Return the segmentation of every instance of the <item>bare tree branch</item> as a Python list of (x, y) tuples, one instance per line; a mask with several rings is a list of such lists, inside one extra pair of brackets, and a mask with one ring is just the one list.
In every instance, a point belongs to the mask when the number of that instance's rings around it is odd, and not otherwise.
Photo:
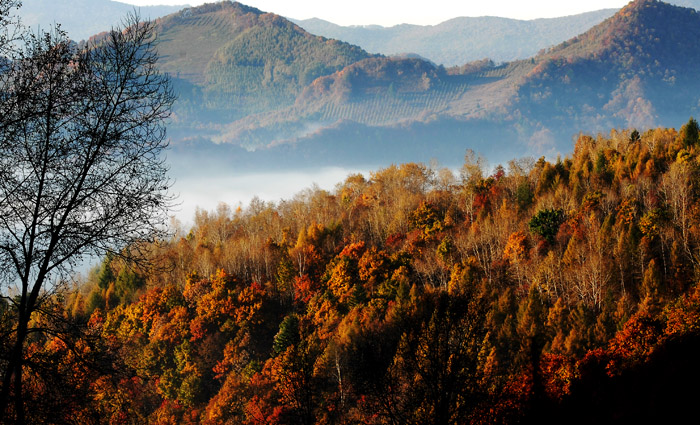
[[(157, 56), (152, 23), (140, 21), (135, 14), (125, 19), (123, 28), (115, 28), (104, 38), (77, 47), (58, 29), (46, 34), (24, 36), (24, 50), (9, 55), (10, 36), (0, 33), (0, 48), (9, 53), (0, 73), (0, 289), (18, 288), (14, 348), (2, 370), (3, 378), (0, 396), (0, 422), (6, 413), (12, 386), (16, 397), (21, 397), (21, 374), (25, 339), (32, 330), (27, 327), (32, 314), (43, 307), (44, 297), (84, 256), (136, 252), (125, 247), (164, 236), (168, 210), (173, 201), (163, 152), (168, 146), (164, 124), (175, 98), (168, 78), (156, 69)], [(0, 0), (0, 24), (9, 25), (12, 0)], [(22, 423), (23, 412), (17, 411), (16, 421)]]

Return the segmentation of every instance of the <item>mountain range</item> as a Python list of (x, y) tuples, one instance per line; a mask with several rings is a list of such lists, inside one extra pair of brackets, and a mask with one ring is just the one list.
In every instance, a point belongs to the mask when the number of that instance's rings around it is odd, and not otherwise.
[[(584, 32), (615, 14), (620, 9), (603, 9), (585, 13), (563, 17), (528, 20), (511, 19), (493, 16), (471, 17), (457, 17), (435, 25), (420, 25), (404, 24), (387, 27), (378, 25), (350, 26), (342, 26), (317, 18), (292, 21), (311, 33), (356, 44), (369, 52), (387, 55), (415, 54), (445, 66), (454, 66), (485, 58), (493, 59), (497, 63), (529, 58), (537, 54), (540, 50), (560, 43)], [(700, 8), (700, 0), (675, 0), (668, 3), (685, 7)]]
[(108, 0), (23, 0), (20, 14), (25, 25), (35, 28), (40, 27), (45, 29), (57, 23), (64, 29), (73, 40), (84, 40), (95, 34), (109, 29), (113, 26), (118, 25), (123, 17), (128, 13), (137, 10), (143, 19), (153, 19), (170, 14), (182, 9), (186, 5), (174, 6), (144, 6), (138, 7), (120, 2)]
[(201, 146), (210, 140), (212, 149), (228, 149), (245, 163), (285, 163), (325, 164), (400, 161), (434, 158), (444, 161), (459, 161), (465, 149), (473, 148), (499, 160), (521, 154), (552, 154), (569, 151), (572, 136), (582, 131), (595, 133), (615, 128), (678, 126), (698, 112), (700, 101), (697, 46), (700, 41), (700, 16), (697, 11), (652, 0), (637, 0), (586, 32), (527, 59), (497, 64), (487, 59), (447, 68), (417, 57), (388, 57), (369, 53), (350, 44), (312, 35), (284, 18), (236, 3), (225, 2), (187, 9), (159, 20), (163, 69), (174, 75), (181, 97), (171, 132), (181, 146)]
[(405, 24), (388, 27), (375, 25), (365, 26), (341, 26), (316, 18), (293, 21), (310, 33), (341, 40), (357, 45), (370, 52), (387, 55), (416, 54), (436, 63), (446, 66), (454, 66), (485, 58), (489, 58), (497, 62), (509, 61), (528, 58), (537, 54), (540, 49), (554, 45), (582, 33), (616, 13), (618, 9), (606, 9), (571, 16), (548, 19), (522, 20), (494, 17), (459, 17), (434, 25), (415, 25)]
[[(392, 162), (438, 160), (459, 165), (466, 148), (477, 150), (498, 161), (525, 154), (553, 154), (570, 151), (571, 138), (580, 132), (594, 133), (619, 128), (677, 127), (700, 110), (700, 84), (698, 80), (700, 17), (696, 10), (651, 0), (637, 0), (587, 31), (525, 59), (497, 63), (488, 58), (446, 68), (415, 53), (388, 57), (342, 41), (312, 34), (286, 18), (237, 3), (221, 2), (183, 9), (157, 20), (161, 69), (171, 74), (179, 98), (170, 128), (175, 155), (185, 158), (197, 155), (249, 167), (344, 165), (378, 165)], [(475, 40), (454, 36), (454, 45), (476, 44)]]

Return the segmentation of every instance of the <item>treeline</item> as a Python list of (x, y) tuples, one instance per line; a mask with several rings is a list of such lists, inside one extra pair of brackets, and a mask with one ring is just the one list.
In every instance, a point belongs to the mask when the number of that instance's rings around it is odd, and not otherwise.
[(469, 152), (459, 174), (418, 164), (394, 166), (364, 176), (351, 175), (331, 192), (311, 188), (290, 200), (270, 204), (255, 199), (248, 207), (234, 210), (223, 204), (214, 212), (198, 211), (191, 229), (178, 229), (174, 238), (147, 247), (152, 266), (147, 270), (110, 256), (74, 294), (68, 294), (35, 320), (51, 316), (83, 325), (83, 332), (53, 332), (35, 336), (27, 355), (27, 413), (56, 423), (437, 424), (544, 422), (601, 422), (674, 418), (693, 406), (685, 389), (700, 373), (694, 356), (699, 346), (700, 292), (696, 286), (700, 253), (700, 141), (697, 122), (691, 119), (681, 130), (613, 131), (609, 137), (580, 135), (572, 156), (551, 162), (543, 158), (515, 160), (488, 173), (482, 160)]

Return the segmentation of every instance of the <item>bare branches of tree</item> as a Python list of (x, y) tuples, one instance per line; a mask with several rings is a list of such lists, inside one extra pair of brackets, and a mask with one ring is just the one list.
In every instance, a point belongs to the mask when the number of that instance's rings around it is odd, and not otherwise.
[[(157, 71), (153, 24), (132, 16), (125, 20), (123, 27), (114, 29), (102, 38), (78, 47), (59, 30), (39, 35), (24, 35), (22, 50), (7, 57), (0, 78), (0, 286), (15, 288), (17, 294), (16, 323), (12, 352), (1, 366), (3, 377), (0, 399), (0, 422), (8, 410), (11, 392), (16, 400), (15, 421), (24, 423), (21, 400), (23, 349), (31, 316), (40, 306), (40, 296), (76, 265), (83, 256), (114, 252), (142, 240), (150, 240), (164, 232), (168, 209), (172, 201), (163, 153), (167, 146), (164, 120), (168, 117), (175, 98), (168, 77)], [(0, 23), (5, 24), (11, 17), (5, 10), (15, 2), (0, 0)]]
[(0, 58), (4, 58), (11, 51), (12, 43), (19, 39), (20, 29), (19, 20), (17, 16), (12, 14), (12, 9), (17, 9), (21, 6), (21, 2), (17, 0), (0, 0)]

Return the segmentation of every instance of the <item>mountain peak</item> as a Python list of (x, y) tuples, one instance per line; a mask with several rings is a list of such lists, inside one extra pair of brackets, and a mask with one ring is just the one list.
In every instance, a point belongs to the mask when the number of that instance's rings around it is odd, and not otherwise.
[(251, 13), (258, 15), (265, 13), (254, 7), (243, 4), (239, 2), (233, 2), (228, 0), (212, 3), (205, 3), (201, 5), (184, 9), (179, 13), (182, 15), (199, 14), (203, 14), (221, 11), (238, 13), (242, 14)]
[[(649, 128), (661, 122), (675, 121), (686, 115), (694, 114), (697, 109), (700, 84), (697, 80), (697, 70), (700, 65), (700, 53), (696, 50), (700, 39), (700, 14), (694, 9), (676, 6), (654, 0), (637, 0), (630, 3), (612, 17), (588, 31), (537, 56), (533, 61), (535, 65), (519, 92), (519, 109), (528, 108), (528, 114), (570, 117), (569, 112), (582, 106), (589, 112), (578, 115), (589, 129), (595, 122), (599, 127), (623, 125), (628, 127)], [(598, 110), (609, 114), (609, 120), (602, 122)]]
[(652, 12), (652, 9), (659, 8), (664, 8), (668, 7), (675, 8), (679, 8), (680, 6), (671, 5), (671, 4), (662, 2), (658, 0), (634, 0), (629, 3), (618, 12), (618, 15), (623, 16), (633, 16), (638, 13), (647, 13)]
[[(331, 74), (371, 55), (355, 46), (313, 35), (283, 17), (235, 2), (223, 1), (185, 9), (156, 21), (159, 40), (159, 68), (171, 75), (184, 93), (181, 104), (207, 104), (207, 120), (215, 115), (220, 120), (229, 121), (251, 114), (266, 112), (292, 105), (302, 90), (316, 78)], [(183, 117), (187, 112), (183, 108), (178, 111)]]
[(678, 51), (679, 46), (695, 50), (700, 37), (700, 16), (696, 10), (673, 5), (656, 0), (634, 0), (613, 16), (583, 34), (552, 48), (543, 55), (544, 58), (565, 58), (570, 61), (582, 58), (595, 58), (610, 57), (616, 61), (630, 61), (638, 64), (652, 58), (656, 60), (667, 57), (670, 53)]
[(632, 8), (643, 7), (656, 3), (662, 3), (661, 1), (657, 0), (633, 0), (626, 6), (622, 9), (628, 8)]

